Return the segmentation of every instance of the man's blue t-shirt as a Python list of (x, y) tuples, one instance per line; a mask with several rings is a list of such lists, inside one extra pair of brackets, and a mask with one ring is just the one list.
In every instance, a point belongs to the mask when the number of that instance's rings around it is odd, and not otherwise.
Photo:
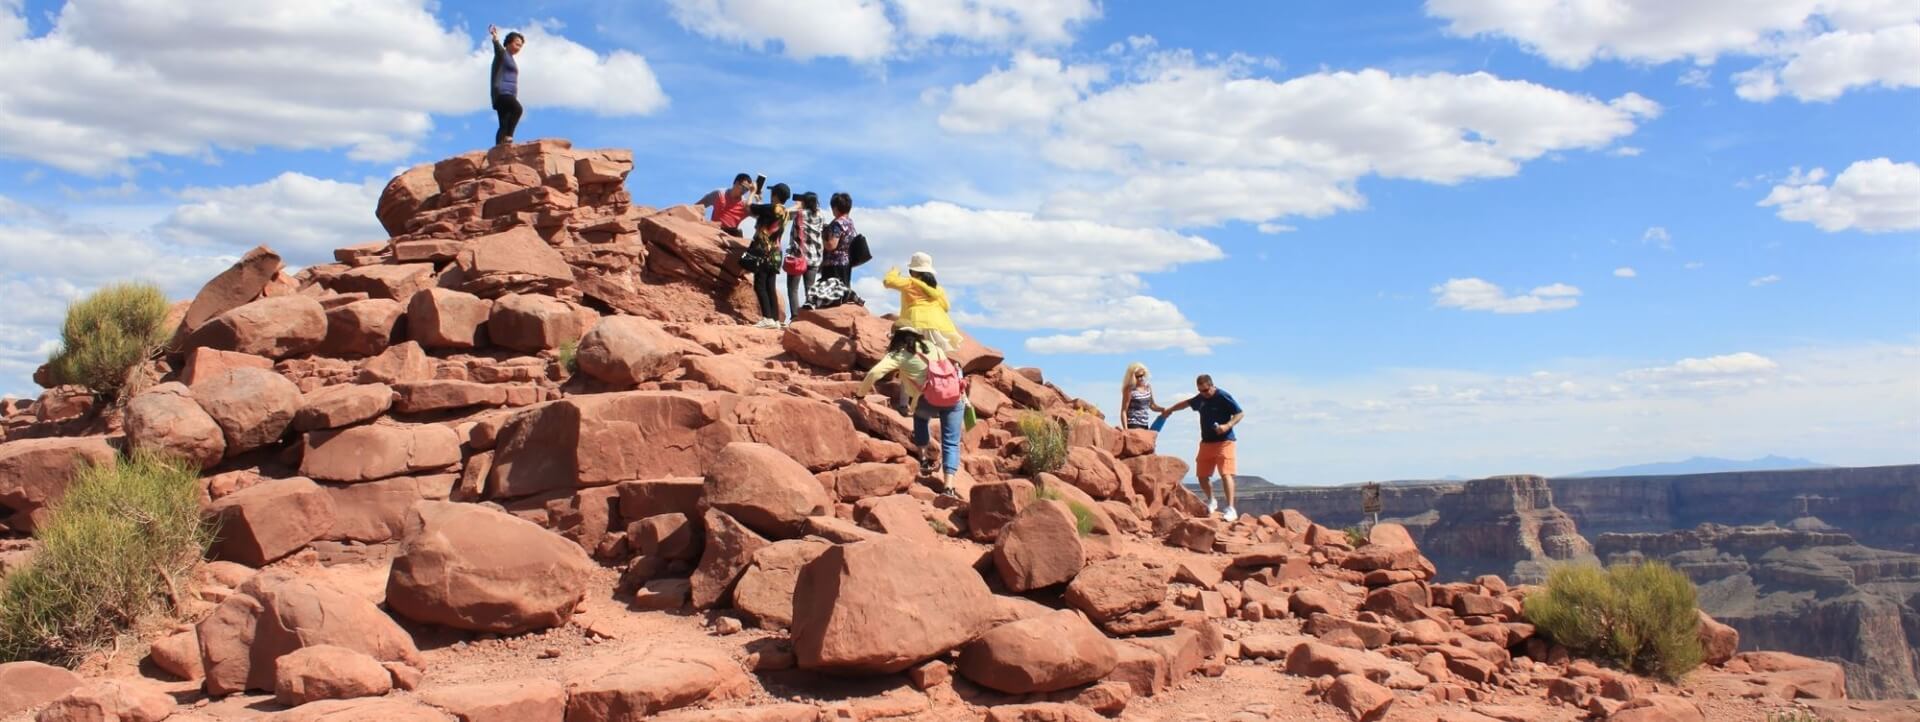
[(1242, 412), (1241, 407), (1233, 397), (1224, 390), (1216, 388), (1213, 396), (1196, 395), (1188, 401), (1189, 407), (1199, 413), (1201, 424), (1201, 437), (1203, 442), (1235, 441), (1236, 437), (1233, 429), (1223, 435), (1214, 431), (1216, 425), (1227, 423), (1234, 416)]

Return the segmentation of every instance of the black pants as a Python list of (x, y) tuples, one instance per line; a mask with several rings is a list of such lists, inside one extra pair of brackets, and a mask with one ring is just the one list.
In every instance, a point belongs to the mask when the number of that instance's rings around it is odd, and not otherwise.
[(755, 293), (760, 309), (763, 318), (776, 321), (781, 319), (779, 312), (777, 289), (777, 281), (779, 273), (777, 270), (753, 270)]
[(523, 108), (515, 96), (495, 94), (493, 98), (492, 106), (496, 111), (498, 118), (498, 128), (495, 138), (495, 145), (504, 144), (512, 138), (523, 113)]
[(823, 281), (827, 279), (837, 279), (850, 288), (851, 280), (850, 282), (851, 266), (843, 265), (822, 265), (819, 271), (819, 279)]

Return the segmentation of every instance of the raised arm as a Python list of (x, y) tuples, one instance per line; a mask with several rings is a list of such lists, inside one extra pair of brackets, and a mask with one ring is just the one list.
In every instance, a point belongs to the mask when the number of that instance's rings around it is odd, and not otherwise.
[(1168, 415), (1189, 408), (1193, 399), (1189, 398), (1179, 402), (1172, 406), (1164, 409), (1161, 413)]
[(889, 289), (896, 290), (904, 290), (909, 287), (911, 279), (901, 274), (897, 267), (888, 270), (883, 279), (883, 286)]

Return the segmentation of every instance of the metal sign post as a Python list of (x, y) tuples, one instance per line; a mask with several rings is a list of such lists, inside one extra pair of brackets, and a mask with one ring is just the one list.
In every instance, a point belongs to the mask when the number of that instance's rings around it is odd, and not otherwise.
[(1378, 517), (1382, 509), (1381, 488), (1378, 482), (1370, 482), (1363, 485), (1361, 498), (1363, 513), (1369, 516), (1369, 530), (1373, 526), (1378, 524)]

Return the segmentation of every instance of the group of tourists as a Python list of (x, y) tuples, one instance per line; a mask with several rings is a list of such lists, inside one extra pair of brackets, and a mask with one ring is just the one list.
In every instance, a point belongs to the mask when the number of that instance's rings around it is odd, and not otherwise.
[[(852, 219), (853, 197), (841, 191), (830, 195), (825, 213), (815, 192), (794, 193), (785, 182), (765, 187), (765, 177), (739, 173), (729, 187), (709, 192), (696, 203), (709, 209), (710, 219), (731, 236), (746, 238), (740, 226), (748, 217), (754, 220), (753, 236), (740, 261), (752, 275), (761, 328), (787, 327), (803, 309), (862, 302), (851, 288), (851, 270), (872, 258)], [(961, 437), (973, 418), (966, 399), (966, 382), (952, 356), (964, 340), (950, 319), (950, 303), (936, 276), (931, 256), (914, 252), (904, 275), (895, 267), (884, 276), (883, 286), (900, 293), (900, 309), (886, 354), (865, 376), (858, 392), (863, 396), (891, 375), (899, 381), (902, 392), (897, 401), (913, 420), (913, 438), (923, 477), (933, 477), (937, 467), (941, 493), (955, 495), (953, 479), (959, 469)], [(1235, 428), (1246, 415), (1236, 400), (1204, 374), (1196, 379), (1196, 394), (1165, 408), (1156, 402), (1146, 366), (1136, 362), (1127, 368), (1122, 386), (1122, 428), (1160, 430), (1170, 415), (1189, 408), (1199, 414), (1202, 436), (1194, 467), (1209, 514), (1220, 513), (1227, 522), (1235, 521)], [(498, 118), (495, 145), (510, 143), (523, 111), (518, 99), (518, 67), (515, 57), (525, 45), (525, 36), (513, 31), (501, 40), (496, 27), (488, 26), (494, 49), (489, 93)], [(1211, 481), (1218, 474), (1226, 502), (1224, 511), (1217, 505)], [(937, 457), (931, 446), (931, 423), (940, 422), (940, 447)], [(786, 274), (785, 314), (781, 312), (779, 275)]]
[[(754, 219), (753, 236), (740, 262), (751, 274), (761, 318), (757, 325), (764, 328), (782, 327), (791, 323), (802, 309), (861, 302), (851, 289), (851, 269), (872, 259), (864, 236), (858, 233), (852, 217), (853, 198), (843, 191), (830, 195), (826, 212), (822, 212), (818, 195), (811, 191), (794, 194), (785, 182), (765, 187), (765, 177), (739, 173), (729, 187), (709, 192), (695, 203), (709, 208), (709, 219), (731, 236), (746, 238), (740, 224), (749, 218)], [(778, 278), (783, 272), (786, 276), (786, 314), (781, 313)], [(759, 202), (764, 190), (768, 202)]]

